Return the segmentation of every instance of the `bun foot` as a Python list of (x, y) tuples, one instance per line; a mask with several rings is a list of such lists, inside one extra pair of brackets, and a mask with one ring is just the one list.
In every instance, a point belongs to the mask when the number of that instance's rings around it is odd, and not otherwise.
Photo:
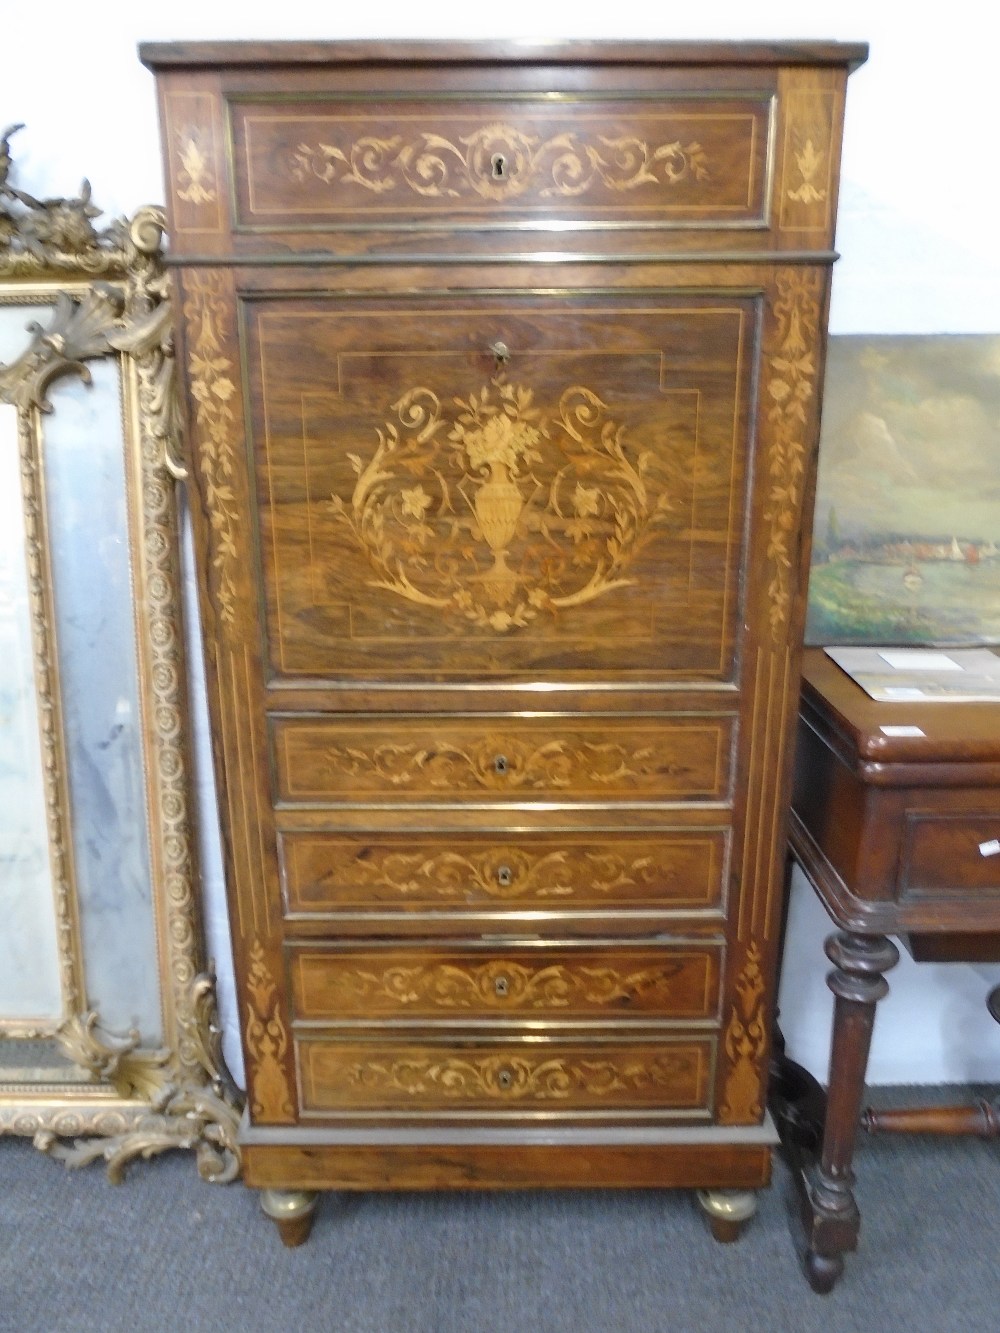
[(265, 1215), (275, 1222), (283, 1245), (290, 1248), (302, 1245), (308, 1238), (312, 1228), (318, 1196), (316, 1192), (306, 1191), (285, 1191), (268, 1189), (261, 1192), (260, 1205)]
[(842, 1255), (822, 1255), (810, 1249), (805, 1252), (804, 1262), (805, 1272), (812, 1290), (818, 1294), (829, 1294), (842, 1276), (844, 1269), (844, 1260)]
[(699, 1204), (708, 1217), (711, 1233), (717, 1242), (725, 1244), (732, 1243), (739, 1239), (749, 1219), (756, 1213), (757, 1199), (754, 1191), (711, 1189), (697, 1191), (697, 1196)]

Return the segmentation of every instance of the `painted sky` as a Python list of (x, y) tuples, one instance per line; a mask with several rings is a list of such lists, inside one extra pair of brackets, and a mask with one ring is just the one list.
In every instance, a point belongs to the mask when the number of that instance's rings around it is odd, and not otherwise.
[(835, 508), (838, 531), (844, 538), (889, 531), (923, 539), (950, 538), (1000, 542), (1000, 335), (945, 335), (937, 336), (840, 336), (830, 340), (823, 411), (815, 527), (817, 541), (827, 539), (831, 506)]

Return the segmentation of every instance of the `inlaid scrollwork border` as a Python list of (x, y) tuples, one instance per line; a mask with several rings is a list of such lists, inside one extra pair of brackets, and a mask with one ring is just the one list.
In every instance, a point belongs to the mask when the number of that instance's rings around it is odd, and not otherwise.
[[(232, 1181), (241, 1167), (236, 1135), (241, 1100), (224, 1067), (213, 977), (204, 958), (191, 806), (189, 727), (183, 645), (178, 518), (174, 482), (186, 474), (179, 458), (172, 313), (162, 250), (164, 214), (152, 207), (98, 229), (88, 182), (74, 198), (38, 199), (13, 185), (10, 140), (18, 125), (0, 134), (0, 295), (19, 304), (47, 304), (51, 311), (30, 326), (30, 344), (12, 364), (0, 367), (0, 398), (18, 411), (34, 622), (36, 686), (45, 720), (50, 842), (56, 879), (65, 1014), (54, 1036), (74, 1071), (72, 1079), (41, 1084), (0, 1083), (0, 1134), (31, 1135), (37, 1147), (73, 1167), (104, 1159), (110, 1178), (119, 1180), (128, 1162), (176, 1147), (194, 1151), (201, 1176), (211, 1181)], [(163, 1046), (148, 1047), (137, 1032), (112, 1036), (88, 1007), (69, 854), (72, 812), (66, 787), (44, 527), (44, 497), (38, 447), (51, 384), (67, 375), (89, 380), (88, 361), (112, 359), (119, 370), (126, 434), (129, 535), (142, 718), (144, 767), (163, 1030)]]

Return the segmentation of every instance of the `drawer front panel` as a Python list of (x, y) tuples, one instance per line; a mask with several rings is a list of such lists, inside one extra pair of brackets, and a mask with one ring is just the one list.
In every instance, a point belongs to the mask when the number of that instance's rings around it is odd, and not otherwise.
[(937, 895), (967, 895), (978, 890), (1000, 893), (1000, 816), (994, 811), (977, 814), (910, 814), (906, 820), (900, 869), (900, 897), (925, 897)]
[(288, 952), (295, 1019), (322, 1022), (389, 1019), (455, 1018), (543, 1017), (564, 1020), (632, 1015), (642, 1018), (703, 1019), (717, 1015), (720, 947), (702, 946), (587, 948), (557, 947), (453, 948), (431, 957), (428, 950), (389, 946), (379, 948), (292, 947)]
[(483, 1041), (442, 1043), (358, 1042), (301, 1039), (296, 1045), (304, 1113), (419, 1112), (559, 1113), (568, 1111), (707, 1110), (714, 1043), (710, 1038), (686, 1040), (620, 1043)]
[(278, 718), (272, 722), (279, 800), (293, 802), (454, 800), (476, 798), (493, 801), (684, 799), (720, 800), (728, 793), (734, 719), (712, 714), (704, 717), (619, 723), (600, 717), (570, 723), (562, 718), (415, 719), (349, 721), (312, 718)]
[(654, 99), (584, 101), (568, 97), (480, 98), (446, 103), (433, 99), (310, 100), (299, 103), (258, 98), (230, 105), (238, 227), (255, 230), (402, 227), (440, 223), (489, 226), (564, 218), (583, 221), (731, 227), (766, 222), (767, 150), (771, 109), (770, 97), (684, 98), (659, 95)]
[(380, 911), (461, 913), (473, 911), (578, 910), (617, 911), (665, 906), (681, 909), (707, 908), (719, 904), (729, 831), (722, 829), (669, 830), (655, 835), (609, 836), (598, 839), (556, 835), (450, 835), (431, 839), (405, 835), (355, 835), (299, 831), (281, 834), (281, 855), (288, 912), (292, 915)]

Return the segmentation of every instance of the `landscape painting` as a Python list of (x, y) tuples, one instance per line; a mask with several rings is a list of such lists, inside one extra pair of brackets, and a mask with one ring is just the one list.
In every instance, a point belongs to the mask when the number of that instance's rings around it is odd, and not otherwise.
[(907, 336), (841, 336), (830, 339), (824, 399), (806, 638), (810, 644), (1000, 644), (1000, 335), (911, 335)]

